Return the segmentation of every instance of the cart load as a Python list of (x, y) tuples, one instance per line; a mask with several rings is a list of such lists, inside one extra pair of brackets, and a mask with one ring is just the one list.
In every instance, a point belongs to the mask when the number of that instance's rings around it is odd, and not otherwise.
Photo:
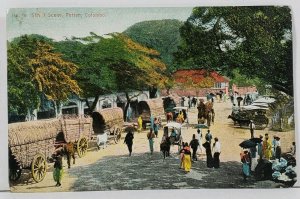
[(138, 104), (138, 112), (141, 116), (143, 120), (143, 125), (150, 122), (150, 118), (152, 114), (153, 117), (160, 118), (164, 118), (164, 112), (163, 101), (161, 98), (158, 98), (154, 99), (149, 99), (144, 101), (140, 101)]
[(61, 125), (59, 119), (53, 119), (49, 120), (44, 120), (25, 122), (17, 123), (13, 123), (8, 125), (9, 133), (8, 131), (9, 151), (9, 165), (10, 169), (9, 174), (10, 179), (14, 181), (20, 179), (22, 168), (30, 168), (32, 172), (32, 176), (35, 181), (38, 182), (42, 181), (45, 176), (47, 167), (46, 157), (51, 157), (55, 149), (55, 143), (57, 134), (61, 131)]
[(113, 138), (116, 144), (117, 143), (118, 143), (121, 137), (122, 129), (124, 124), (123, 115), (123, 111), (121, 108), (117, 107), (115, 108), (108, 108), (93, 112), (92, 116), (93, 120), (93, 130), (96, 135), (107, 133), (108, 134), (108, 138)]
[(77, 115), (73, 114), (71, 115), (63, 115), (60, 119), (61, 127), (61, 131), (57, 136), (56, 142), (58, 143), (63, 141), (63, 143), (67, 143), (69, 142), (74, 143), (76, 149), (79, 157), (83, 157), (86, 153), (88, 148), (88, 142), (90, 141), (92, 133), (92, 119), (90, 116), (86, 115)]
[(86, 154), (88, 146), (88, 142), (91, 138), (92, 120), (89, 116), (65, 115), (58, 119), (54, 119), (31, 121), (26, 122), (14, 123), (8, 125), (9, 155), (9, 174), (10, 180), (15, 181), (19, 179), (21, 175), (22, 169), (30, 169), (34, 181), (39, 182), (43, 180), (46, 174), (47, 168), (47, 160), (50, 159), (56, 148), (64, 145), (69, 142), (73, 143), (78, 153), (79, 158)]

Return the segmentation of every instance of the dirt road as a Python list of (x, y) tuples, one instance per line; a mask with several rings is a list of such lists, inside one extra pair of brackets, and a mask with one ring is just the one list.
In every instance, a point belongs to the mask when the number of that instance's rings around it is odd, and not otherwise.
[[(245, 128), (234, 127), (232, 120), (226, 118), (231, 112), (231, 102), (216, 102), (214, 106), (216, 114), (215, 120), (215, 124), (210, 127), (213, 137), (218, 137), (221, 144), (221, 164), (219, 169), (211, 169), (206, 167), (205, 157), (204, 153), (199, 155), (199, 161), (192, 163), (192, 172), (185, 174), (179, 167), (179, 163), (176, 145), (171, 148), (172, 155), (164, 161), (159, 150), (159, 145), (162, 134), (162, 130), (159, 131), (159, 137), (155, 139), (154, 147), (156, 152), (152, 155), (149, 154), (149, 148), (146, 136), (147, 131), (134, 135), (133, 156), (129, 158), (126, 145), (122, 141), (118, 144), (110, 144), (107, 148), (97, 151), (92, 147), (86, 156), (76, 160), (76, 164), (71, 169), (67, 169), (66, 159), (64, 162), (64, 169), (65, 173), (62, 182), (62, 187), (56, 187), (52, 177), (52, 173), (51, 169), (53, 165), (49, 165), (49, 171), (43, 181), (39, 183), (35, 183), (25, 173), (16, 185), (12, 185), (11, 190), (15, 192), (41, 192), (64, 191), (119, 190), (130, 189), (167, 189), (190, 188), (247, 188), (251, 187), (264, 188), (269, 188), (277, 186), (274, 182), (268, 181), (263, 181), (257, 182), (252, 178), (246, 183), (242, 182), (240, 156), (241, 148), (237, 145), (244, 140), (250, 138), (250, 133), (249, 129)], [(290, 145), (295, 139), (294, 131), (286, 132), (275, 132), (266, 130), (256, 130), (254, 135), (269, 133), (270, 138), (274, 135), (281, 137), (281, 143), (283, 152), (289, 150)], [(185, 127), (182, 132), (184, 142), (189, 142), (196, 131), (196, 129)], [(196, 124), (197, 120), (197, 108), (192, 108), (189, 112), (189, 120), (191, 124)]]

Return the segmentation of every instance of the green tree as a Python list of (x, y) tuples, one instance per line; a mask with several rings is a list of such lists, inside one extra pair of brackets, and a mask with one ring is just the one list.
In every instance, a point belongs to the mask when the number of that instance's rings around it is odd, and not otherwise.
[[(158, 59), (159, 53), (152, 49), (143, 46), (133, 41), (128, 37), (122, 34), (117, 33), (108, 35), (105, 38), (92, 33), (91, 36), (83, 38), (73, 38), (76, 40), (88, 42), (82, 50), (77, 63), (80, 66), (78, 71), (77, 78), (78, 82), (83, 90), (83, 94), (85, 98), (92, 96), (94, 96), (94, 102), (89, 107), (90, 111), (93, 111), (99, 99), (100, 95), (117, 92), (124, 92), (127, 98), (126, 111), (130, 102), (129, 92), (134, 91), (141, 91), (153, 87), (163, 87), (167, 79), (164, 75), (165, 67), (164, 63)], [(76, 56), (68, 56), (73, 58)]]
[(157, 50), (160, 54), (161, 60), (166, 64), (168, 73), (174, 72), (175, 67), (174, 64), (174, 60), (173, 53), (177, 52), (177, 47), (180, 43), (181, 39), (179, 30), (183, 23), (183, 22), (177, 20), (171, 19), (165, 20), (157, 20), (145, 21), (137, 23), (133, 25), (123, 32), (125, 34), (129, 36), (132, 40), (145, 46)]
[(280, 7), (263, 6), (259, 7), (213, 7), (215, 8), (198, 7), (194, 8), (192, 14), (181, 29), (181, 34), (183, 41), (178, 51), (175, 55), (178, 62), (186, 67), (198, 67), (216, 70), (231, 77), (234, 68), (238, 68), (240, 72), (250, 78), (255, 78), (257, 77), (267, 84), (271, 85), (275, 88), (288, 94), (293, 96), (292, 61), (292, 51), (291, 30), (292, 26), (290, 9), (287, 7)]
[(40, 95), (45, 95), (47, 99), (56, 102), (66, 100), (71, 94), (79, 94), (81, 91), (77, 83), (73, 78), (77, 70), (77, 66), (70, 62), (63, 60), (60, 54), (53, 51), (53, 47), (47, 43), (25, 35), (12, 42), (8, 44), (8, 97), (9, 111), (19, 114), (25, 114), (29, 111), (30, 112), (39, 107), (40, 99)]

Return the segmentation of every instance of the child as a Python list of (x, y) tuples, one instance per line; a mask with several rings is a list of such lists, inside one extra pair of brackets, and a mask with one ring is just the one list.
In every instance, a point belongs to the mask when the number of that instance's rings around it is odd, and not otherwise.
[(58, 150), (54, 156), (54, 167), (53, 176), (55, 183), (56, 181), (56, 186), (61, 186), (61, 181), (63, 173), (63, 166), (62, 159), (62, 155), (60, 151), (59, 152)]

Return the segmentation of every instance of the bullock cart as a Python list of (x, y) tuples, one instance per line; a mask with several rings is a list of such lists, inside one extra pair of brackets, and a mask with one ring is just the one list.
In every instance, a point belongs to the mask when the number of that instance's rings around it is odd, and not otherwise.
[(97, 111), (92, 112), (93, 124), (93, 130), (95, 135), (102, 135), (106, 132), (108, 139), (112, 139), (116, 144), (120, 141), (123, 129), (124, 122), (123, 117), (123, 111), (121, 108), (117, 107), (115, 108), (108, 108)]
[(143, 127), (145, 130), (147, 123), (150, 123), (150, 119), (151, 115), (155, 118), (161, 119), (163, 119), (165, 115), (164, 112), (163, 101), (161, 98), (158, 98), (154, 99), (149, 99), (144, 101), (140, 101), (138, 104), (138, 114), (141, 115), (143, 122)]
[(35, 182), (39, 182), (43, 180), (47, 171), (47, 160), (50, 160), (57, 147), (62, 146), (67, 143), (70, 142), (74, 143), (74, 146), (78, 153), (79, 158), (86, 154), (88, 146), (88, 142), (91, 136), (92, 118), (81, 116), (63, 116), (58, 119), (53, 119), (13, 123), (8, 125), (9, 155), (9, 177), (11, 181), (15, 181), (19, 179), (23, 169), (30, 169), (32, 177)]

